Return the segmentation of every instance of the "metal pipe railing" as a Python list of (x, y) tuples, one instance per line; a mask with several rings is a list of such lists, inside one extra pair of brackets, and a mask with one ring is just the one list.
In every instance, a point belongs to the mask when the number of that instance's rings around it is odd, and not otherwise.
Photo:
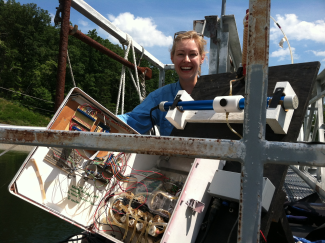
[[(16, 128), (0, 126), (0, 143), (23, 145), (40, 146), (68, 148), (76, 148), (101, 151), (116, 151), (145, 154), (166, 155), (196, 158), (219, 159), (243, 162), (247, 154), (247, 146), (240, 140), (209, 139), (180, 137), (158, 137), (154, 136), (110, 133), (77, 132), (73, 131), (45, 130), (26, 128)], [(260, 163), (270, 163), (288, 165), (325, 166), (325, 145), (320, 145), (301, 143), (271, 142), (263, 140), (260, 145), (263, 149), (263, 155)], [(255, 153), (259, 155), (259, 151), (255, 149)]]
[[(71, 35), (72, 35), (78, 39), (99, 51), (104, 54), (112, 58), (125, 66), (130, 68), (134, 71), (135, 65), (134, 64), (123, 58), (118, 55), (104, 46), (94, 40), (80, 31), (75, 29), (73, 26), (69, 26), (70, 34)], [(137, 67), (137, 69), (140, 73), (145, 74), (146, 81), (152, 78), (152, 71), (150, 68), (146, 67)]]

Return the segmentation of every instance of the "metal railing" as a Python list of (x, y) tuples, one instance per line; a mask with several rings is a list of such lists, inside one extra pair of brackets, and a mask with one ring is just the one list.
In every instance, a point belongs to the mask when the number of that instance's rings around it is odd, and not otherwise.
[[(313, 94), (315, 96), (309, 101), (310, 109), (308, 109), (305, 117), (303, 129), (302, 128), (303, 136), (303, 141), (310, 142), (319, 142), (324, 143), (324, 106), (324, 102), (323, 98), (325, 95), (325, 91), (323, 87), (325, 83), (325, 69), (317, 76)], [(291, 167), (305, 182), (325, 200), (325, 167), (317, 167), (316, 174), (316, 178), (311, 175), (307, 170), (311, 167), (301, 166), (297, 167), (292, 165)]]

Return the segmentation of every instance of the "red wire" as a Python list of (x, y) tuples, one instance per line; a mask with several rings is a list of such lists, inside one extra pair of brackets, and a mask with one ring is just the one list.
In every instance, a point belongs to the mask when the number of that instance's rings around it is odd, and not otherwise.
[(265, 242), (267, 242), (267, 241), (262, 231), (260, 229), (260, 232)]

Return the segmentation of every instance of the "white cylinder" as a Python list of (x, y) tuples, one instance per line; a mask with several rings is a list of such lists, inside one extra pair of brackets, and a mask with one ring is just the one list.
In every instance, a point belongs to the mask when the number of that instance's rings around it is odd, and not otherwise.
[(164, 104), (168, 102), (169, 101), (162, 101), (159, 105), (159, 107), (160, 111), (165, 112), (166, 110), (164, 108)]
[(295, 96), (285, 96), (283, 100), (283, 107), (286, 109), (297, 109), (299, 105), (299, 100), (297, 96), (298, 95), (293, 95)]
[(214, 99), (213, 104), (213, 108), (216, 113), (223, 113), (227, 112), (231, 113), (235, 112), (237, 113), (242, 112), (244, 111), (239, 108), (239, 103), (240, 99), (244, 98), (243, 96), (239, 95), (236, 95), (232, 96), (219, 96)]

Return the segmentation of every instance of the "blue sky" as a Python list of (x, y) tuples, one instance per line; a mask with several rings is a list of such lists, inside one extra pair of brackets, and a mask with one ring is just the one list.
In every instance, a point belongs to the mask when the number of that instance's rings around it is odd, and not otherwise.
[[(222, 0), (204, 0), (200, 1), (189, 0), (185, 1), (181, 0), (166, 0), (162, 1), (152, 0), (126, 0), (120, 1), (116, 0), (112, 1), (106, 0), (86, 0), (87, 3), (112, 22), (119, 28), (133, 37), (138, 43), (143, 45), (148, 51), (165, 64), (170, 64), (169, 51), (174, 33), (181, 30), (189, 30), (193, 28), (193, 20), (197, 20), (204, 19), (204, 16), (215, 15), (220, 15), (221, 11), (221, 4)], [(271, 3), (271, 16), (275, 18), (282, 27), (288, 38), (294, 54), (294, 63), (318, 61), (322, 64), (320, 70), (324, 70), (325, 64), (325, 0), (273, 0)], [(281, 32), (271, 20), (270, 52), (269, 66), (274, 66), (288, 64), (292, 63), (291, 62), (288, 46), (285, 42), (282, 50), (278, 44), (283, 36)], [(240, 40), (242, 45), (242, 40), (243, 30), (242, 21), (249, 4), (249, 0), (227, 0), (226, 10), (226, 14), (235, 15)], [(71, 22), (78, 25), (80, 30), (84, 33), (96, 28), (99, 34), (104, 38), (109, 38), (112, 42), (117, 43), (116, 39), (112, 37), (74, 9), (71, 9)], [(47, 10), (54, 16), (54, 15), (59, 4), (58, 0), (15, 0), (22, 4), (34, 2), (40, 7)], [(202, 75), (207, 74), (207, 62), (205, 62)]]

